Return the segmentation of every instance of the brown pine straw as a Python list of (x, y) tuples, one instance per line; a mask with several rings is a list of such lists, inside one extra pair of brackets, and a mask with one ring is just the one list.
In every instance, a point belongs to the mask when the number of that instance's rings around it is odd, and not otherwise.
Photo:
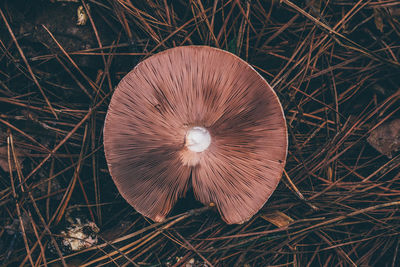
[[(400, 266), (400, 153), (393, 151), (391, 159), (374, 150), (367, 140), (372, 131), (400, 116), (399, 60), (400, 52), (400, 6), (398, 0), (282, 1), (240, 0), (141, 1), (121, 0), (47, 1), (25, 1), (3, 0), (0, 4), (0, 162), (7, 169), (0, 168), (0, 265), (20, 266), (187, 266), (193, 262), (196, 266)], [(234, 59), (235, 64), (249, 64), (270, 84), (280, 101), (285, 115), (289, 144), (286, 164), (281, 181), (265, 205), (251, 206), (253, 215), (246, 223), (229, 225), (218, 214), (218, 202), (207, 197), (207, 189), (195, 190), (192, 167), (180, 168), (188, 189), (185, 197), (176, 203), (168, 202), (160, 214), (156, 209), (149, 215), (165, 217), (163, 222), (154, 222), (133, 209), (119, 193), (109, 172), (103, 149), (103, 127), (108, 108), (118, 83), (139, 63), (151, 62), (168, 49), (183, 46), (211, 46), (227, 51), (246, 61)], [(61, 231), (66, 230), (70, 220), (77, 218), (93, 222), (99, 227), (98, 243), (81, 251), (70, 251), (63, 246)], [(180, 158), (163, 155), (150, 161), (177, 163), (165, 165), (165, 170), (177, 177)], [(224, 77), (239, 76), (215, 56), (212, 64), (203, 64), (205, 69), (225, 65)], [(161, 105), (153, 108), (155, 121), (159, 126), (161, 113), (170, 118), (176, 116)], [(88, 16), (87, 25), (76, 26), (76, 10), (81, 5)], [(242, 205), (220, 211), (229, 216), (239, 210)], [(149, 161), (140, 150), (127, 155)], [(245, 169), (253, 169), (257, 162), (251, 159), (251, 152)], [(163, 68), (163, 73), (176, 73), (179, 68)], [(175, 135), (180, 145), (176, 151), (181, 151), (184, 138)], [(222, 103), (220, 107), (229, 108), (237, 105)], [(201, 168), (209, 174), (217, 168)], [(141, 105), (132, 114), (146, 110)], [(156, 164), (153, 171), (161, 170), (162, 165)], [(119, 130), (125, 119), (113, 130)], [(213, 174), (207, 181), (216, 181)], [(196, 196), (205, 203), (195, 202)], [(260, 162), (267, 159), (258, 156)]]

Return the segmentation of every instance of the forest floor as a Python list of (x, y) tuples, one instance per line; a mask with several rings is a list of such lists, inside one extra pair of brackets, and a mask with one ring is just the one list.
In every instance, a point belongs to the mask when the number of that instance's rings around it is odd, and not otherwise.
[[(327, 1), (323, 0), (294, 1), (230, 0), (156, 0), (142, 1), (120, 0), (7, 0), (0, 3), (0, 262), (5, 266), (31, 265), (36, 266), (350, 266), (400, 266), (400, 111), (400, 3), (396, 0)], [(102, 133), (105, 116), (115, 85), (140, 61), (160, 51), (180, 45), (207, 45), (227, 50), (247, 61), (271, 84), (281, 101), (286, 117), (289, 136), (289, 150), (284, 174), (277, 189), (264, 207), (249, 221), (240, 225), (227, 225), (212, 208), (204, 208), (190, 195), (180, 201), (164, 223), (154, 223), (137, 213), (119, 194), (109, 174), (104, 155)]]

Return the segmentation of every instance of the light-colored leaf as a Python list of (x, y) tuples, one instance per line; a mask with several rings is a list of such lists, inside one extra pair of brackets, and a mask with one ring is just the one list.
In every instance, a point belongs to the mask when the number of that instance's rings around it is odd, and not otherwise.
[(280, 228), (288, 226), (290, 223), (294, 222), (294, 219), (293, 219), (284, 213), (279, 211), (271, 211), (273, 212), (266, 213), (260, 216), (264, 219), (271, 223)]
[(383, 32), (383, 27), (384, 27), (382, 14), (376, 7), (374, 10), (374, 21), (377, 28), (380, 32)]

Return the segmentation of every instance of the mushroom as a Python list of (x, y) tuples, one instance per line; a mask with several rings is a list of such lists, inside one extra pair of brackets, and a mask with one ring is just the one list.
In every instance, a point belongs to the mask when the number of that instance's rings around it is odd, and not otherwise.
[(180, 197), (184, 196), (191, 185), (195, 198), (206, 205), (215, 205), (224, 221), (229, 224), (242, 223), (248, 220), (261, 209), (278, 185), (285, 164), (287, 152), (287, 134), (286, 123), (281, 105), (276, 94), (260, 74), (255, 71), (250, 65), (238, 57), (226, 51), (205, 46), (186, 46), (169, 49), (152, 56), (141, 62), (120, 81), (112, 97), (106, 117), (104, 129), (104, 149), (110, 173), (120, 193), (139, 213), (158, 222), (163, 220)]

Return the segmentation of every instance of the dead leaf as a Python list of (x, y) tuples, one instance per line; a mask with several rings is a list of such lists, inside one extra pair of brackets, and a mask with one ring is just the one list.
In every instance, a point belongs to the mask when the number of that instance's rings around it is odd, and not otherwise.
[[(5, 172), (9, 172), (8, 154), (8, 150), (7, 146), (4, 146), (0, 147), (0, 166)], [(25, 157), (26, 154), (29, 153), (29, 150), (16, 148), (16, 154), (22, 169), (22, 167), (21, 163), (24, 161)], [(11, 171), (15, 171), (16, 169), (16, 167), (13, 161), (13, 157), (11, 153)]]
[(400, 15), (400, 8), (395, 6), (394, 7), (390, 7), (389, 10), (389, 14), (393, 17), (399, 17)]
[(376, 7), (374, 10), (374, 21), (377, 28), (380, 32), (383, 32), (383, 25), (384, 27), (382, 14)]
[(280, 228), (288, 226), (290, 223), (294, 222), (294, 219), (293, 219), (287, 215), (282, 212), (278, 211), (272, 211), (272, 212), (261, 215), (261, 217), (271, 223)]
[[(77, 25), (80, 26), (86, 25), (88, 18), (88, 16), (83, 6), (79, 6), (77, 10)], [(87, 6), (88, 10), (90, 10), (90, 8), (91, 7)]]
[(389, 122), (384, 123), (372, 131), (370, 135), (367, 140), (369, 144), (373, 147), (379, 152), (385, 155), (389, 158), (391, 158), (393, 153), (400, 149), (400, 119), (396, 119)]
[(327, 176), (328, 180), (332, 180), (333, 175), (333, 171), (331, 166), (329, 166), (327, 170)]

